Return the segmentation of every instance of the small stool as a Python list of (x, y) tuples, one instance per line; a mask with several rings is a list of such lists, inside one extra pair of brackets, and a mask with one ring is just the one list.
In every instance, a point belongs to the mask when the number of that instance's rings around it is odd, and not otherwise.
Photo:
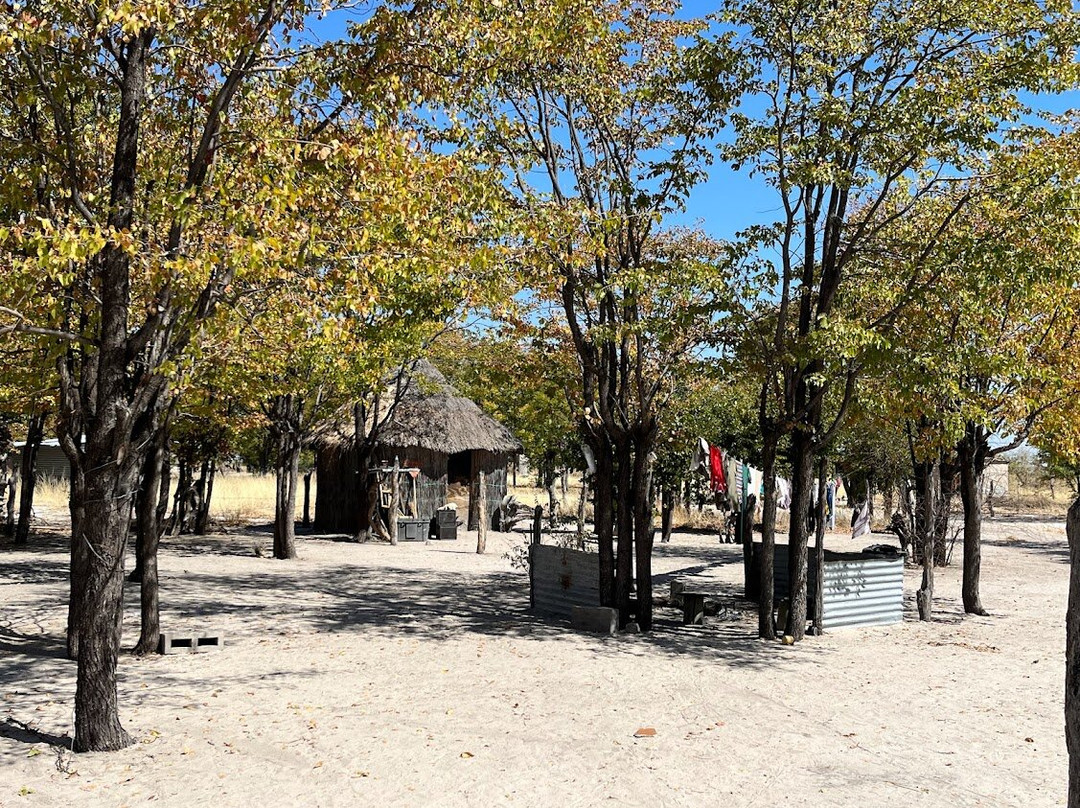
[(703, 621), (706, 593), (684, 591), (682, 594), (683, 612), (683, 625), (702, 625)]

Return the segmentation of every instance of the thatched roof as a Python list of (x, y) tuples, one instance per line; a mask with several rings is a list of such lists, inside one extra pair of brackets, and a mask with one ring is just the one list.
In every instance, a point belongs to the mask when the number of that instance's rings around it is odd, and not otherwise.
[[(384, 424), (378, 443), (382, 446), (401, 447), (416, 447), (448, 454), (476, 450), (485, 450), (498, 453), (516, 453), (521, 451), (522, 445), (506, 427), (482, 411), (476, 403), (460, 395), (439, 371), (429, 361), (421, 359), (413, 368), (401, 370), (402, 393), (390, 421)], [(316, 428), (311, 444), (318, 449), (341, 450), (351, 445), (355, 432), (352, 410), (350, 405)], [(397, 378), (396, 374), (384, 398), (384, 409), (393, 399)]]

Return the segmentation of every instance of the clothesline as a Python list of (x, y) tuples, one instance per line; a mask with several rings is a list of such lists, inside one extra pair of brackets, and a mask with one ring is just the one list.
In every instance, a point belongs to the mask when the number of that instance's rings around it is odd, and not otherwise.
[[(719, 447), (712, 446), (703, 438), (699, 438), (697, 450), (691, 468), (708, 481), (709, 489), (716, 495), (718, 505), (722, 504), (733, 510), (745, 510), (750, 496), (756, 496), (756, 508), (762, 504), (764, 489), (764, 472), (736, 458), (729, 452)], [(838, 477), (828, 481), (826, 487), (826, 518), (829, 529), (835, 529), (836, 512), (841, 498), (846, 496), (842, 479)], [(857, 538), (870, 532), (869, 502), (855, 506), (852, 521), (852, 536)], [(777, 505), (779, 509), (787, 511), (791, 509), (792, 491), (790, 480), (776, 475), (775, 480)], [(815, 485), (812, 490), (812, 501), (816, 507), (818, 490)]]

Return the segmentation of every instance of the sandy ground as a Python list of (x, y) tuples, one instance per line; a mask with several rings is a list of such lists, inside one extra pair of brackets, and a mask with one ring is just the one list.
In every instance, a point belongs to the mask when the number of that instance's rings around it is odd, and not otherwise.
[[(893, 627), (839, 631), (789, 648), (755, 639), (755, 617), (740, 602), (741, 550), (707, 536), (680, 534), (656, 551), (657, 590), (672, 577), (691, 578), (728, 607), (703, 627), (681, 628), (673, 611), (663, 610), (651, 635), (589, 636), (529, 616), (527, 578), (503, 557), (516, 537), (493, 535), (487, 556), (477, 557), (472, 542), (386, 546), (301, 537), (295, 563), (269, 559), (270, 534), (261, 532), (169, 542), (162, 552), (163, 626), (178, 632), (223, 632), (227, 643), (221, 652), (120, 660), (121, 719), (139, 742), (125, 752), (73, 756), (68, 752), (76, 667), (62, 656), (66, 569), (61, 525), (27, 551), (0, 550), (0, 805), (337, 806), (373, 801), (389, 805), (525, 805), (1045, 806), (1064, 805), (1067, 767), (1062, 716), (1063, 647), (1068, 555), (1062, 523), (1012, 517), (987, 524), (983, 591), (990, 618), (964, 618), (959, 603), (959, 566), (938, 572), (938, 621), (923, 625), (913, 618), (917, 570), (907, 571), (907, 622)], [(130, 588), (126, 644), (137, 635), (137, 592)], [(826, 546), (854, 550), (868, 543), (835, 535)], [(634, 739), (638, 727), (655, 727), (655, 738)]]

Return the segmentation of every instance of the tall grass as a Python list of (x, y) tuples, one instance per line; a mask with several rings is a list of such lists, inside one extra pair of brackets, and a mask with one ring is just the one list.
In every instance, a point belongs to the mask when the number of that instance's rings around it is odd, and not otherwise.
[[(222, 471), (216, 476), (211, 502), (211, 518), (214, 522), (233, 525), (255, 522), (268, 522), (273, 520), (275, 507), (275, 483), (273, 475), (255, 475), (244, 472)], [(35, 488), (34, 503), (39, 516), (48, 513), (52, 517), (66, 516), (68, 512), (69, 482), (50, 477), (39, 480)], [(299, 481), (296, 508), (296, 519), (301, 520), (303, 513), (303, 490), (302, 477)], [(311, 489), (311, 506), (313, 517), (316, 483), (313, 475)], [(175, 493), (175, 469), (170, 494), (170, 510), (172, 506), (171, 498)]]
[[(234, 525), (252, 522), (268, 522), (274, 520), (275, 502), (275, 479), (273, 475), (256, 475), (243, 472), (222, 472), (216, 477), (212, 496), (210, 513), (212, 520)], [(302, 480), (301, 478), (297, 506), (297, 518), (302, 518)], [(314, 500), (314, 477), (312, 483), (312, 507)]]
[(46, 477), (37, 481), (34, 492), (34, 509), (40, 514), (47, 511), (54, 515), (67, 515), (69, 511), (69, 496), (70, 486), (68, 480), (61, 480), (55, 477)]
[[(211, 505), (211, 519), (219, 524), (234, 525), (272, 521), (274, 517), (275, 483), (273, 475), (260, 475), (224, 470), (216, 476)], [(994, 505), (1002, 514), (1032, 512), (1063, 512), (1076, 496), (1066, 483), (1059, 482), (1052, 486), (1042, 479), (1024, 483), (1014, 477), (1010, 482), (1010, 495), (995, 498)], [(38, 517), (65, 518), (68, 513), (69, 483), (65, 480), (49, 477), (37, 481), (34, 504)], [(725, 515), (710, 509), (699, 511), (694, 506), (688, 510), (679, 504), (672, 515), (675, 528), (720, 530)], [(532, 478), (519, 478), (520, 486), (508, 488), (521, 505), (529, 509), (539, 504), (547, 509), (548, 499), (547, 490), (528, 484), (536, 481)], [(564, 517), (576, 516), (581, 484), (577, 475), (572, 475), (566, 497), (562, 495), (561, 486), (556, 484), (556, 497), (561, 500), (560, 511)], [(888, 520), (879, 497), (875, 503), (875, 528), (884, 529)], [(298, 485), (296, 520), (302, 519), (303, 509), (302, 475)], [(841, 506), (837, 521), (837, 529), (844, 530), (850, 510)], [(779, 511), (777, 529), (782, 532), (787, 530), (787, 514)], [(317, 482), (313, 474), (311, 486), (311, 508), (313, 517)], [(588, 503), (585, 519), (592, 520), (592, 505)], [(459, 496), (459, 507), (464, 508), (467, 500)], [(170, 497), (175, 493), (175, 469)], [(960, 507), (956, 496), (953, 507)]]

